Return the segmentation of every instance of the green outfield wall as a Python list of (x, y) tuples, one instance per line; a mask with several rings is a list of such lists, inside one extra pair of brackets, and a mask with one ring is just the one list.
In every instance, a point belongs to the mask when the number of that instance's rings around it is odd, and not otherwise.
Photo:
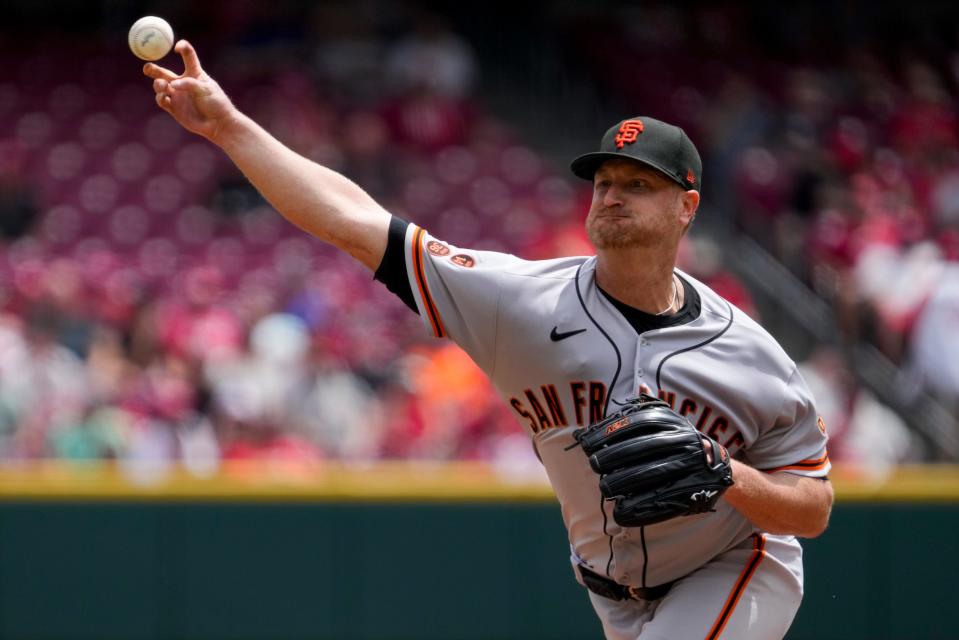
[[(268, 490), (203, 491), (126, 489), (113, 481), (111, 490), (45, 486), (40, 476), (18, 490), (0, 473), (0, 637), (5, 640), (76, 639), (363, 639), (598, 638), (602, 635), (583, 591), (573, 580), (558, 506), (546, 492), (515, 487), (516, 499), (497, 487), (458, 498), (445, 492), (404, 494), (395, 487), (350, 498), (338, 490)], [(806, 542), (806, 597), (789, 639), (956, 638), (953, 610), (959, 504), (937, 481), (925, 497), (891, 498), (881, 492), (841, 491), (828, 534)]]

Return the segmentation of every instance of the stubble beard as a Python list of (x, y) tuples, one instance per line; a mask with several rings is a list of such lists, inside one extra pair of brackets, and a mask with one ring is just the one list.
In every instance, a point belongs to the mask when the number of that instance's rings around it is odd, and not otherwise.
[(656, 245), (661, 239), (662, 233), (652, 225), (644, 224), (638, 219), (630, 217), (621, 217), (611, 218), (591, 215), (587, 217), (585, 226), (588, 237), (596, 248), (605, 250), (616, 249), (636, 248)]

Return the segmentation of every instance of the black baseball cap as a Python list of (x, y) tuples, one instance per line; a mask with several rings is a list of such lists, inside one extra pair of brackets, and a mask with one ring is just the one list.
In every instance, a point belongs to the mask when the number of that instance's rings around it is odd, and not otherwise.
[(612, 126), (603, 136), (599, 151), (587, 153), (576, 158), (571, 164), (571, 170), (577, 177), (592, 181), (597, 168), (608, 159), (627, 158), (641, 162), (658, 170), (687, 189), (700, 191), (702, 161), (696, 148), (681, 128), (650, 117), (639, 116), (624, 120)]

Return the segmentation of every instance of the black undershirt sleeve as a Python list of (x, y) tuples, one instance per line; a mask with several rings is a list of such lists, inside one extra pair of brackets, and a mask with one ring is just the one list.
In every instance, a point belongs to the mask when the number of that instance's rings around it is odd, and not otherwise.
[(393, 215), (390, 222), (388, 234), (388, 244), (383, 258), (374, 275), (374, 279), (384, 284), (388, 290), (396, 295), (412, 310), (419, 314), (415, 301), (406, 268), (405, 251), (404, 243), (409, 222)]

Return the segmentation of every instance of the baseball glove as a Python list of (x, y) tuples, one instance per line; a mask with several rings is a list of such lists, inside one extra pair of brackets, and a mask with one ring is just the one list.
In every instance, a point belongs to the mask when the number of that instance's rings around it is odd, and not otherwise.
[(615, 499), (613, 518), (620, 526), (631, 527), (655, 524), (675, 517), (713, 511), (716, 503), (727, 488), (733, 484), (730, 460), (726, 449), (699, 431), (684, 417), (673, 411), (667, 403), (645, 394), (626, 403), (618, 412), (588, 427), (574, 431), (574, 437), (589, 458), (590, 465), (600, 476), (600, 490), (605, 499)]

